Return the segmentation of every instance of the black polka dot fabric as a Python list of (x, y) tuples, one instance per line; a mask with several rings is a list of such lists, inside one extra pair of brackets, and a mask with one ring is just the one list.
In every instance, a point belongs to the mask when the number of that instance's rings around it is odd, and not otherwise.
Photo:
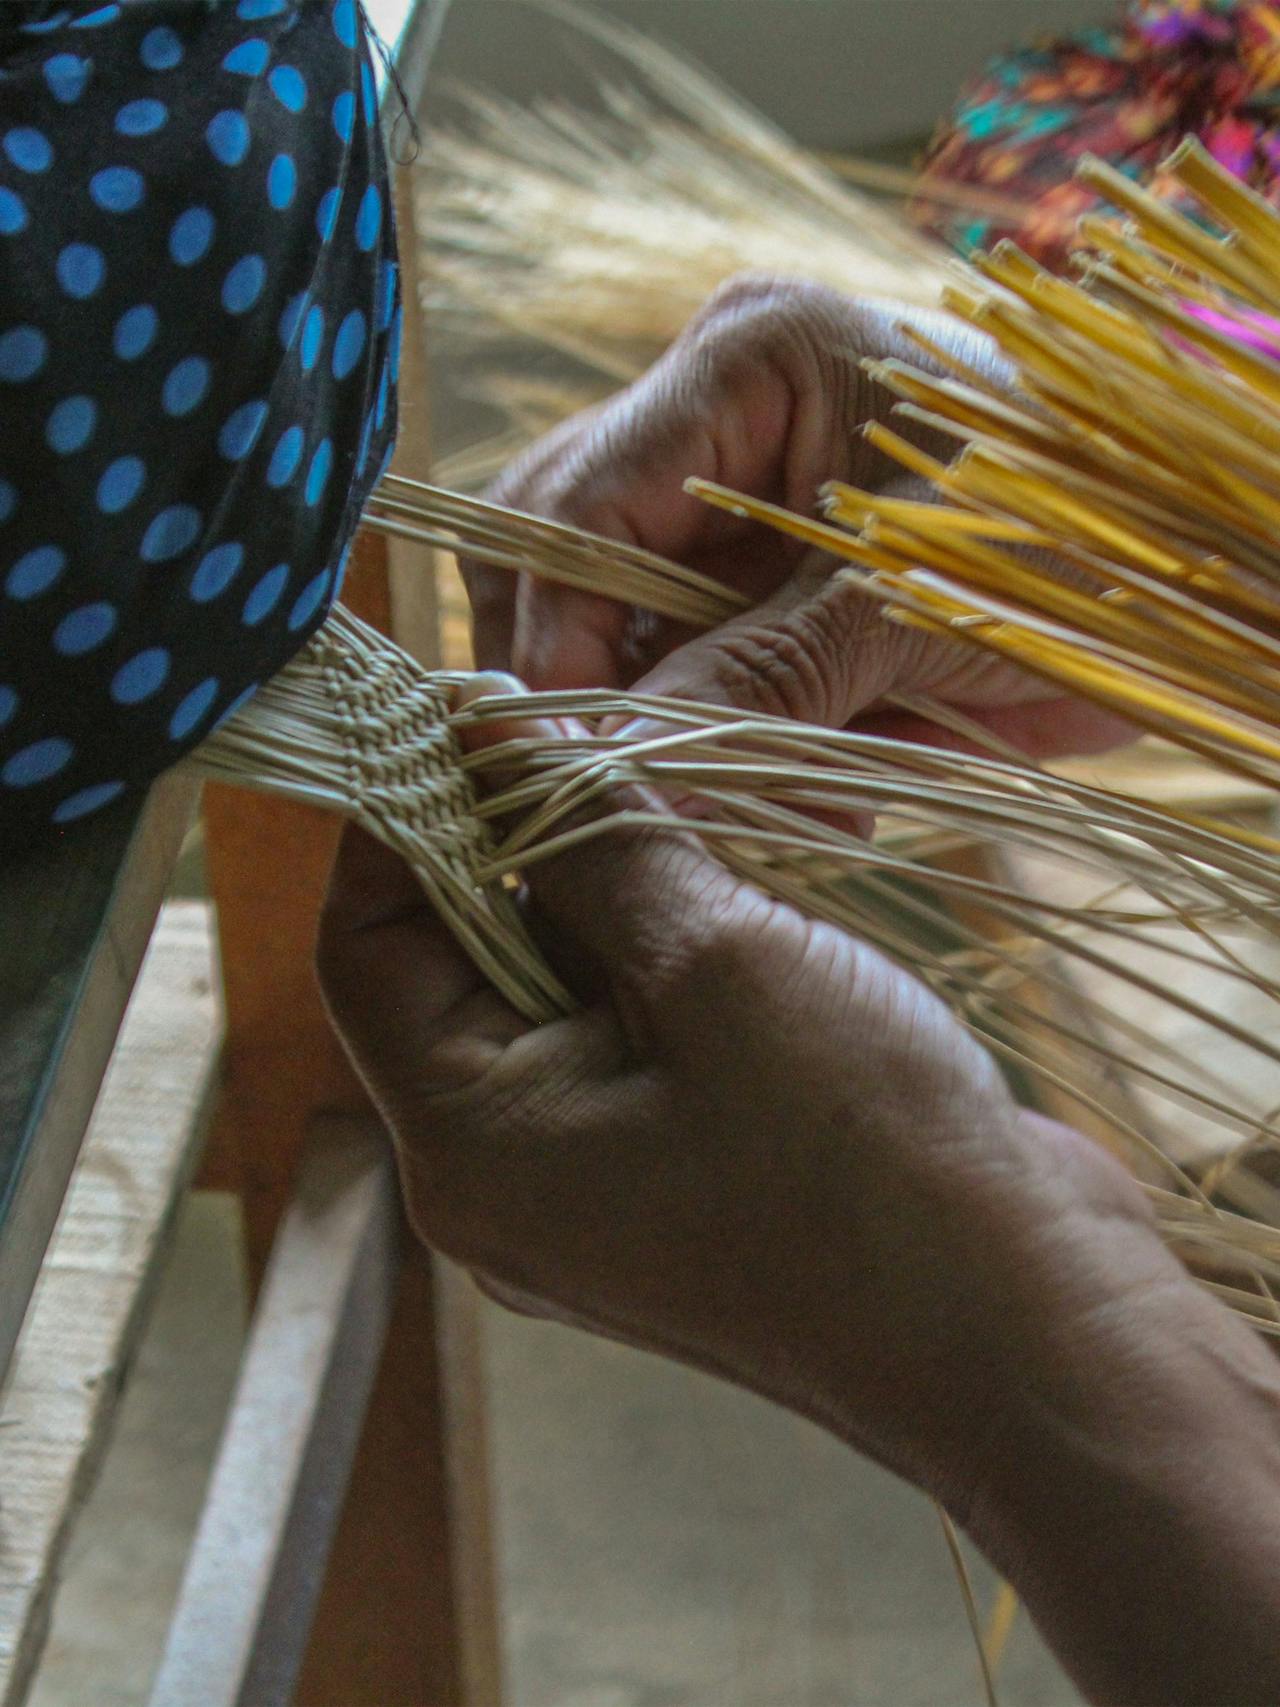
[(123, 0), (123, 4), (0, 5), (0, 842), (68, 827), (149, 781), (248, 699), (323, 619), (340, 585), (346, 550), (365, 498), (391, 455), (401, 314), (391, 211), (365, 23), (355, 0)]

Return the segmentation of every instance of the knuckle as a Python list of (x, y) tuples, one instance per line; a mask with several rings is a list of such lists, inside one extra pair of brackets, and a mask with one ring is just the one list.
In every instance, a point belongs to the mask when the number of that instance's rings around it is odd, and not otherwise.
[(621, 970), (621, 978), (636, 991), (658, 1030), (694, 1005), (722, 1006), (736, 1002), (755, 984), (760, 962), (760, 933), (754, 921), (755, 909), (745, 897), (741, 887), (723, 868), (708, 860), (693, 874), (683, 873), (678, 906), (667, 908), (635, 942)]
[(743, 710), (757, 710), (770, 715), (806, 720), (820, 719), (831, 698), (821, 659), (816, 657), (790, 621), (775, 625), (750, 625), (724, 635), (716, 649), (712, 673), (718, 699)]
[(831, 724), (844, 721), (860, 656), (868, 637), (889, 636), (877, 610), (851, 586), (835, 583), (825, 568), (815, 593), (767, 622), (749, 621), (725, 630), (716, 648), (712, 673), (718, 694), (728, 704), (783, 717)]

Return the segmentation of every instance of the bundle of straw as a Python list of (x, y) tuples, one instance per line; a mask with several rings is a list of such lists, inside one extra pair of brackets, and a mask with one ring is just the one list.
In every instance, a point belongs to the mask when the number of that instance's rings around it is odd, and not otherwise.
[[(955, 377), (940, 380), (899, 362), (868, 363), (876, 377), (902, 397), (901, 413), (941, 428), (962, 446), (947, 467), (880, 425), (866, 428), (880, 448), (934, 484), (945, 504), (894, 503), (838, 484), (824, 490), (827, 524), (783, 514), (703, 484), (691, 483), (710, 502), (769, 522), (862, 567), (861, 585), (888, 604), (890, 618), (1002, 656), (1273, 790), (1280, 775), (1280, 217), (1189, 139), (1161, 169), (1199, 200), (1222, 236), (1194, 224), (1108, 166), (1086, 159), (1079, 175), (1129, 215), (1125, 223), (1090, 216), (1083, 223), (1080, 285), (1049, 274), (1008, 243), (975, 264), (997, 290), (982, 292), (966, 282), (947, 288), (944, 306), (992, 336), (1019, 375), (1014, 399), (918, 336)], [(1065, 573), (1037, 574), (1022, 554), (1032, 546), (1052, 547)]]
[[(1117, 1070), (1184, 1122), (1189, 1114), (1231, 1146), (1233, 1166), (1219, 1166), (1215, 1192), (1247, 1211), (1269, 1190), (1252, 1168), (1271, 1125), (1238, 1087), (1280, 1067), (1272, 1025), (1240, 1018), (1239, 996), (1262, 1000), (1272, 1021), (1280, 988), (1233, 940), (1243, 925), (1270, 928), (1280, 902), (1280, 873), (1255, 839), (995, 757), (985, 758), (631, 694), (586, 692), (491, 698), (448, 712), (455, 675), (427, 673), (341, 610), (308, 649), (201, 749), (202, 763), (219, 773), (355, 815), (409, 858), (441, 912), (510, 1000), (533, 1018), (560, 1012), (566, 999), (523, 934), (503, 885), (532, 862), (637, 818), (608, 810), (617, 783), (637, 780), (667, 796), (702, 798), (705, 816), (655, 809), (650, 822), (698, 834), (725, 864), (770, 893), (871, 940), (921, 974), (1004, 1059), (1034, 1072), (1101, 1119), (1148, 1184), (1170, 1241), (1213, 1265), (1211, 1284), (1268, 1332), (1280, 1329), (1267, 1287), (1280, 1276), (1280, 1235), (1262, 1219), (1224, 1211), (1153, 1125), (1136, 1123), (1116, 1093)], [(472, 551), (571, 580), (593, 572), (595, 585), (675, 614), (711, 591), (686, 571), (654, 568), (644, 554), (428, 489), (416, 491), (424, 528)], [(1083, 875), (1093, 893), (1072, 901), (1050, 891), (1023, 894), (954, 860), (956, 849), (1013, 850)], [(1251, 1060), (1248, 1074), (1185, 1060), (1125, 1009), (1125, 991), (1170, 1008)], [(463, 758), (455, 737), (470, 723), (572, 713), (590, 732), (575, 741), (520, 738)], [(1080, 1019), (1044, 1010), (1043, 992), (1066, 988), (1062, 962), (1075, 960), (1101, 982)], [(637, 743), (600, 726), (622, 714), (643, 717), (671, 733)], [(872, 811), (890, 826), (873, 844), (839, 826)], [(413, 508), (408, 483), (394, 482), (396, 527)], [(477, 772), (508, 778), (483, 797), (472, 792)], [(1211, 997), (1195, 988), (1207, 976), (1221, 988)]]
[[(450, 341), (479, 368), (471, 388), (507, 415), (524, 438), (635, 377), (661, 353), (723, 280), (743, 271), (793, 272), (801, 255), (806, 276), (870, 296), (935, 305), (945, 281), (945, 252), (842, 178), (688, 61), (635, 31), (565, 0), (532, 1), (620, 64), (627, 83), (605, 82), (597, 114), (560, 101), (541, 101), (531, 110), (476, 92), (461, 96), (463, 124), (428, 130), (414, 194), (428, 309), (436, 338)], [(514, 376), (500, 346), (514, 336), (569, 358), (556, 379)], [(491, 465), (472, 458), (468, 473), (481, 480)]]
[[(1148, 1190), (1162, 1234), (1208, 1287), (1265, 1334), (1280, 1336), (1280, 1199), (1274, 1187), (1280, 1095), (1280, 842), (1262, 831), (1051, 774), (991, 744), (981, 757), (616, 691), (491, 697), (451, 711), (455, 675), (426, 672), (340, 609), (306, 652), (200, 750), (207, 769), (351, 814), (402, 852), (461, 941), (524, 1014), (549, 1018), (569, 1001), (525, 934), (506, 885), (533, 862), (637, 820), (698, 835), (723, 863), (767, 892), (868, 939), (919, 974), (1034, 1092), (1052, 1091), (1127, 1158)], [(1019, 377), (1012, 397), (954, 362), (947, 380), (891, 363), (873, 369), (904, 398), (903, 411), (953, 433), (961, 449), (946, 467), (880, 425), (868, 430), (910, 470), (933, 481), (943, 502), (927, 505), (832, 485), (820, 522), (694, 481), (701, 496), (829, 550), (894, 619), (990, 652), (1122, 713), (1268, 793), (1280, 782), (1280, 554), (1273, 538), (1280, 498), (1280, 367), (1266, 345), (1280, 338), (1280, 218), (1188, 144), (1168, 165), (1227, 235), (1210, 235), (1095, 163), (1084, 173), (1129, 215), (1129, 224), (1090, 220), (1084, 284), (1063, 283), (1005, 247), (947, 295), (947, 307), (993, 335)], [(705, 625), (732, 614), (741, 601), (711, 581), (638, 550), (392, 476), (370, 503), (369, 524)], [(458, 736), (480, 721), (572, 714), (588, 733), (550, 742), (523, 735), (465, 757)], [(609, 803), (618, 783), (636, 781), (684, 806), (618, 814)], [(639, 741), (612, 732), (623, 715), (668, 732)], [(1013, 889), (998, 874), (1011, 857), (1041, 881)], [(882, 827), (870, 843), (840, 826), (871, 811)], [(1059, 570), (1034, 572), (1023, 553), (1050, 548)], [(960, 716), (922, 707), (971, 737), (981, 733)], [(995, 1641), (981, 1646), (990, 1701)]]

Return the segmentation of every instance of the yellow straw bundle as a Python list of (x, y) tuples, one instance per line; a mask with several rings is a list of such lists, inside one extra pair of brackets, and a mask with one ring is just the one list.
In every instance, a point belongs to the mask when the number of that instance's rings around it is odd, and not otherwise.
[[(836, 484), (824, 491), (827, 524), (809, 522), (695, 482), (707, 500), (794, 533), (861, 567), (865, 590), (887, 603), (890, 618), (1001, 656), (1271, 789), (1280, 775), (1280, 364), (1252, 344), (1260, 335), (1259, 314), (1277, 317), (1272, 335), (1280, 352), (1280, 217), (1189, 140), (1166, 165), (1170, 174), (1197, 197), (1224, 236), (1212, 235), (1100, 162), (1085, 162), (1081, 175), (1129, 214), (1125, 224), (1089, 219), (1081, 284), (1049, 275), (1009, 244), (976, 264), (996, 290), (952, 286), (945, 306), (992, 336), (1018, 374), (1013, 398), (970, 370), (945, 380), (895, 362), (869, 363), (876, 377), (903, 397), (902, 413), (950, 432), (962, 447), (950, 465), (934, 462), (883, 426), (869, 429), (880, 447), (934, 484), (943, 504), (892, 502)], [(1027, 562), (1026, 549), (1051, 547), (1061, 568), (1048, 574)]]
[[(530, 863), (635, 819), (609, 811), (616, 784), (637, 780), (686, 808), (655, 807), (647, 820), (699, 835), (725, 864), (769, 892), (875, 942), (927, 980), (1035, 1092), (1049, 1090), (1127, 1156), (1148, 1187), (1167, 1238), (1265, 1332), (1280, 1328), (1270, 1289), (1280, 1278), (1280, 1215), (1269, 1173), (1280, 1094), (1280, 868), (1270, 836), (1051, 775), (1006, 753), (980, 757), (616, 692), (532, 695), (449, 710), (454, 677), (426, 673), (341, 611), (309, 649), (201, 750), (209, 768), (353, 814), (405, 854), (461, 940), (524, 1013), (546, 1018), (567, 1000), (525, 937), (504, 886)], [(1003, 655), (1271, 787), (1280, 773), (1278, 722), (1274, 450), (1280, 450), (1280, 368), (1187, 310), (1280, 309), (1263, 286), (1280, 227), (1191, 150), (1174, 165), (1234, 233), (1229, 243), (1200, 231), (1121, 181), (1132, 227), (1094, 224), (1095, 255), (1084, 287), (1051, 278), (1007, 250), (951, 293), (951, 307), (990, 331), (1019, 368), (1019, 391), (1004, 397), (966, 371), (944, 381), (897, 366), (880, 370), (912, 409), (955, 432), (961, 451), (950, 468), (930, 461), (883, 427), (878, 439), (950, 500), (938, 506), (832, 487), (825, 522), (793, 516), (705, 486), (701, 494), (832, 550), (892, 617)], [(738, 608), (722, 587), (651, 555), (458, 495), (390, 478), (370, 506), (371, 523), (707, 625)], [(456, 735), (477, 720), (571, 714), (587, 729), (578, 740), (516, 739), (465, 759)], [(635, 741), (615, 726), (628, 713), (667, 733)], [(1033, 571), (1023, 555), (1031, 546), (1054, 550), (1056, 572)], [(849, 826), (871, 812), (883, 828), (870, 843)], [(1023, 888), (1006, 881), (1008, 861), (1041, 876)]]

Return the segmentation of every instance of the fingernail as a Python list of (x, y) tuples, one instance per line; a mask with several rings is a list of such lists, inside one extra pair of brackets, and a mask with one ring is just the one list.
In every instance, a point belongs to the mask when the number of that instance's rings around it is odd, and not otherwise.
[(459, 708), (482, 698), (512, 695), (526, 695), (529, 691), (527, 686), (516, 676), (507, 672), (490, 670), (475, 673), (467, 678), (457, 690), (455, 704)]

